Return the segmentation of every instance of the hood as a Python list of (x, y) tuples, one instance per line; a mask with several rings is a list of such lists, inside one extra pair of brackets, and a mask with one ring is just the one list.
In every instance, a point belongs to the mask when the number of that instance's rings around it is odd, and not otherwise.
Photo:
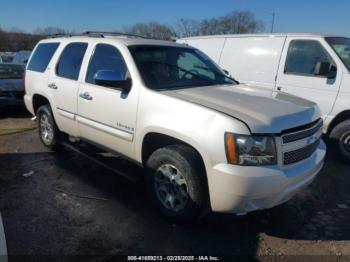
[(219, 86), (209, 86), (184, 89), (167, 91), (162, 91), (163, 94), (194, 103), (223, 113), (229, 115), (246, 123), (252, 133), (280, 133), (284, 130), (307, 124), (320, 118), (320, 112), (318, 106), (312, 102), (295, 96), (280, 92), (272, 92), (269, 90), (257, 87), (253, 87), (242, 85), (221, 85)]
[(4, 92), (13, 91), (24, 91), (23, 83), (23, 79), (0, 79), (0, 91), (6, 91)]

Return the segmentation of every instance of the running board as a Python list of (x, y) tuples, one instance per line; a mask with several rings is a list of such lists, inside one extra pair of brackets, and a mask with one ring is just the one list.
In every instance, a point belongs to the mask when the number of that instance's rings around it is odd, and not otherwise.
[(138, 181), (142, 179), (143, 171), (141, 167), (127, 160), (121, 156), (113, 154), (107, 153), (108, 157), (101, 155), (107, 152), (102, 152), (98, 149), (93, 146), (88, 146), (84, 144), (85, 146), (74, 145), (68, 142), (62, 142), (63, 146), (70, 150), (71, 150), (83, 156), (101, 166), (115, 173), (128, 179), (133, 182)]

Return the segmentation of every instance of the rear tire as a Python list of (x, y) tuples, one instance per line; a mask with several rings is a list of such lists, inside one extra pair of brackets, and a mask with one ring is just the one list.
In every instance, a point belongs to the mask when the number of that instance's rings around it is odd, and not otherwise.
[(42, 143), (47, 147), (54, 151), (56, 151), (61, 150), (63, 146), (59, 144), (59, 140), (62, 136), (58, 129), (53, 116), (51, 108), (49, 105), (43, 105), (37, 110), (38, 130), (39, 136)]
[(198, 155), (192, 148), (181, 145), (172, 145), (167, 147), (156, 150), (148, 159), (146, 165), (146, 185), (152, 201), (154, 205), (162, 215), (172, 222), (187, 224), (193, 222), (198, 218), (206, 203), (206, 189), (204, 175), (205, 174)]
[(347, 120), (340, 123), (334, 127), (330, 134), (330, 140), (332, 147), (340, 157), (342, 161), (348, 164), (350, 164), (350, 120)]

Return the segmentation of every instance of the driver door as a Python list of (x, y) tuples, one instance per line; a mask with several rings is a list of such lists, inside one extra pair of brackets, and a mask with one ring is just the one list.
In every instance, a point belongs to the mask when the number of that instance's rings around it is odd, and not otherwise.
[(338, 93), (342, 77), (342, 70), (337, 70), (335, 78), (328, 78), (324, 76), (314, 74), (317, 63), (324, 62), (336, 67), (340, 69), (341, 67), (334, 60), (330, 54), (333, 51), (326, 45), (317, 39), (303, 38), (287, 38), (285, 48), (282, 55), (281, 65), (279, 71), (276, 86), (277, 91), (281, 91), (305, 98), (318, 104), (324, 118), (331, 112)]
[(98, 71), (103, 70), (118, 71), (127, 78), (129, 77), (129, 72), (122, 54), (116, 46), (108, 44), (97, 44), (92, 53), (89, 65), (87, 67), (85, 78), (79, 89), (78, 104), (78, 112), (77, 121), (81, 137), (97, 144), (121, 153), (129, 157), (133, 156), (133, 145), (135, 131), (138, 95), (138, 89), (132, 86), (130, 90), (126, 93), (120, 88), (102, 86), (95, 83), (94, 77)]

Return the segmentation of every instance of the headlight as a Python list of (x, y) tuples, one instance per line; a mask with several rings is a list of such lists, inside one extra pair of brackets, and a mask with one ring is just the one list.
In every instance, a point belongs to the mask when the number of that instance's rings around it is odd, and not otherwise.
[(238, 135), (230, 133), (225, 133), (225, 139), (226, 151), (227, 159), (230, 164), (250, 166), (265, 165), (277, 164), (276, 148), (273, 136), (260, 136)]

